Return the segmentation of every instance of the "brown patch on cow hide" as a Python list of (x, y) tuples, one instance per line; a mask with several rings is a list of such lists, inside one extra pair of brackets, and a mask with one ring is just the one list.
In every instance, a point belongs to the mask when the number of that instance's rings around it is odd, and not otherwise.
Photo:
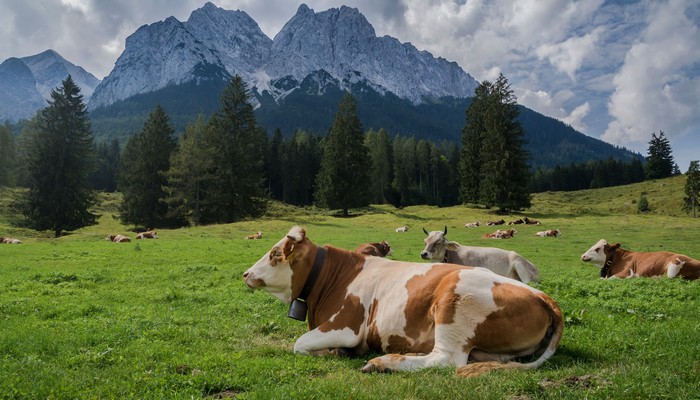
[(377, 352), (382, 352), (382, 343), (381, 336), (378, 330), (376, 322), (376, 317), (378, 306), (378, 300), (379, 299), (375, 298), (369, 308), (369, 311), (367, 319), (367, 328), (366, 340), (368, 348), (372, 351)]
[(488, 352), (505, 353), (510, 352), (535, 351), (537, 346), (545, 337), (551, 321), (550, 311), (546, 300), (541, 298), (539, 294), (533, 293), (530, 289), (507, 283), (495, 283), (492, 291), (494, 302), (500, 309), (488, 315), (486, 319), (476, 327), (475, 334), (467, 347), (472, 347)]
[[(363, 269), (365, 257), (356, 253), (326, 245), (326, 255), (324, 263), (315, 286), (311, 291), (307, 302), (309, 306), (309, 329), (319, 328), (325, 331), (349, 327), (357, 334), (365, 320), (365, 308), (358, 297), (347, 293), (347, 287)], [(329, 326), (321, 328), (321, 324), (329, 323)], [(332, 322), (329, 321), (335, 314), (338, 314)], [(307, 270), (305, 277), (309, 275)]]
[(387, 347), (385, 351), (389, 353), (404, 353), (413, 349), (410, 343), (406, 337), (395, 335), (389, 335)]
[(404, 312), (406, 320), (405, 332), (407, 337), (411, 338), (413, 342), (408, 351), (427, 353), (431, 351), (434, 345), (434, 331), (436, 323), (444, 324), (453, 322), (459, 297), (454, 293), (459, 277), (457, 271), (466, 269), (462, 266), (447, 264), (436, 264), (426, 274), (413, 277), (407, 283), (408, 299)]

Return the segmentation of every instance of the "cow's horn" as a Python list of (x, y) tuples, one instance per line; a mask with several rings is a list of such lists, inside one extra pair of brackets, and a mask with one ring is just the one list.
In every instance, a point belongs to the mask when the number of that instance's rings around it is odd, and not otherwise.
[(428, 231), (424, 228), (423, 229), (424, 233), (427, 235), (429, 235)]
[(444, 231), (444, 237), (447, 233), (447, 227), (445, 224)]

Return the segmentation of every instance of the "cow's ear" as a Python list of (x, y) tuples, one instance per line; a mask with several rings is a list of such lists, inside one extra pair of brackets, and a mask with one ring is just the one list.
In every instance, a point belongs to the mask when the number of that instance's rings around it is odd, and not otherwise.
[(285, 258), (287, 258), (291, 255), (294, 250), (296, 243), (293, 239), (294, 238), (289, 238), (293, 240), (286, 240), (283, 245), (282, 249), (282, 253)]
[(620, 244), (619, 242), (611, 246), (612, 249), (616, 249), (620, 248), (621, 244), (621, 242)]
[(459, 246), (460, 246), (459, 243), (452, 241), (446, 241), (446, 248), (449, 250), (454, 251), (458, 250)]

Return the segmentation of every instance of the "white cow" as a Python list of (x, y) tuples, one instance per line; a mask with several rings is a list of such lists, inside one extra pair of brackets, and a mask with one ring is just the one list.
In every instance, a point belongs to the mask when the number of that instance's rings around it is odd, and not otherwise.
[(448, 240), (445, 236), (447, 232), (447, 226), (444, 231), (433, 231), (429, 233), (423, 229), (427, 236), (424, 249), (420, 255), (421, 259), (487, 268), (497, 274), (515, 279), (525, 283), (538, 282), (539, 273), (536, 267), (529, 261), (516, 252), (490, 247), (482, 247), (464, 246), (456, 242)]

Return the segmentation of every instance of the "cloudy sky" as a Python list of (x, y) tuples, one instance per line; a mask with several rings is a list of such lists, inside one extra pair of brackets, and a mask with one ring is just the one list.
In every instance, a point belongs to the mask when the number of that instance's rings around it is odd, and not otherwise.
[[(495, 79), (501, 72), (508, 79), (520, 103), (541, 113), (564, 121), (583, 133), (646, 155), (651, 134), (664, 131), (672, 145), (674, 158), (684, 173), (690, 161), (700, 159), (700, 0), (394, 0), (305, 0), (306, 5), (318, 12), (343, 5), (358, 8), (374, 27), (378, 36), (389, 35), (457, 63), (479, 81)], [(101, 79), (108, 75), (124, 48), (125, 39), (140, 26), (162, 20), (171, 15), (184, 22), (193, 10), (203, 6), (206, 0), (3, 0), (0, 4), (0, 59), (33, 55), (50, 48)], [(219, 7), (247, 12), (272, 39), (294, 14), (301, 3), (289, 0), (211, 0)]]

